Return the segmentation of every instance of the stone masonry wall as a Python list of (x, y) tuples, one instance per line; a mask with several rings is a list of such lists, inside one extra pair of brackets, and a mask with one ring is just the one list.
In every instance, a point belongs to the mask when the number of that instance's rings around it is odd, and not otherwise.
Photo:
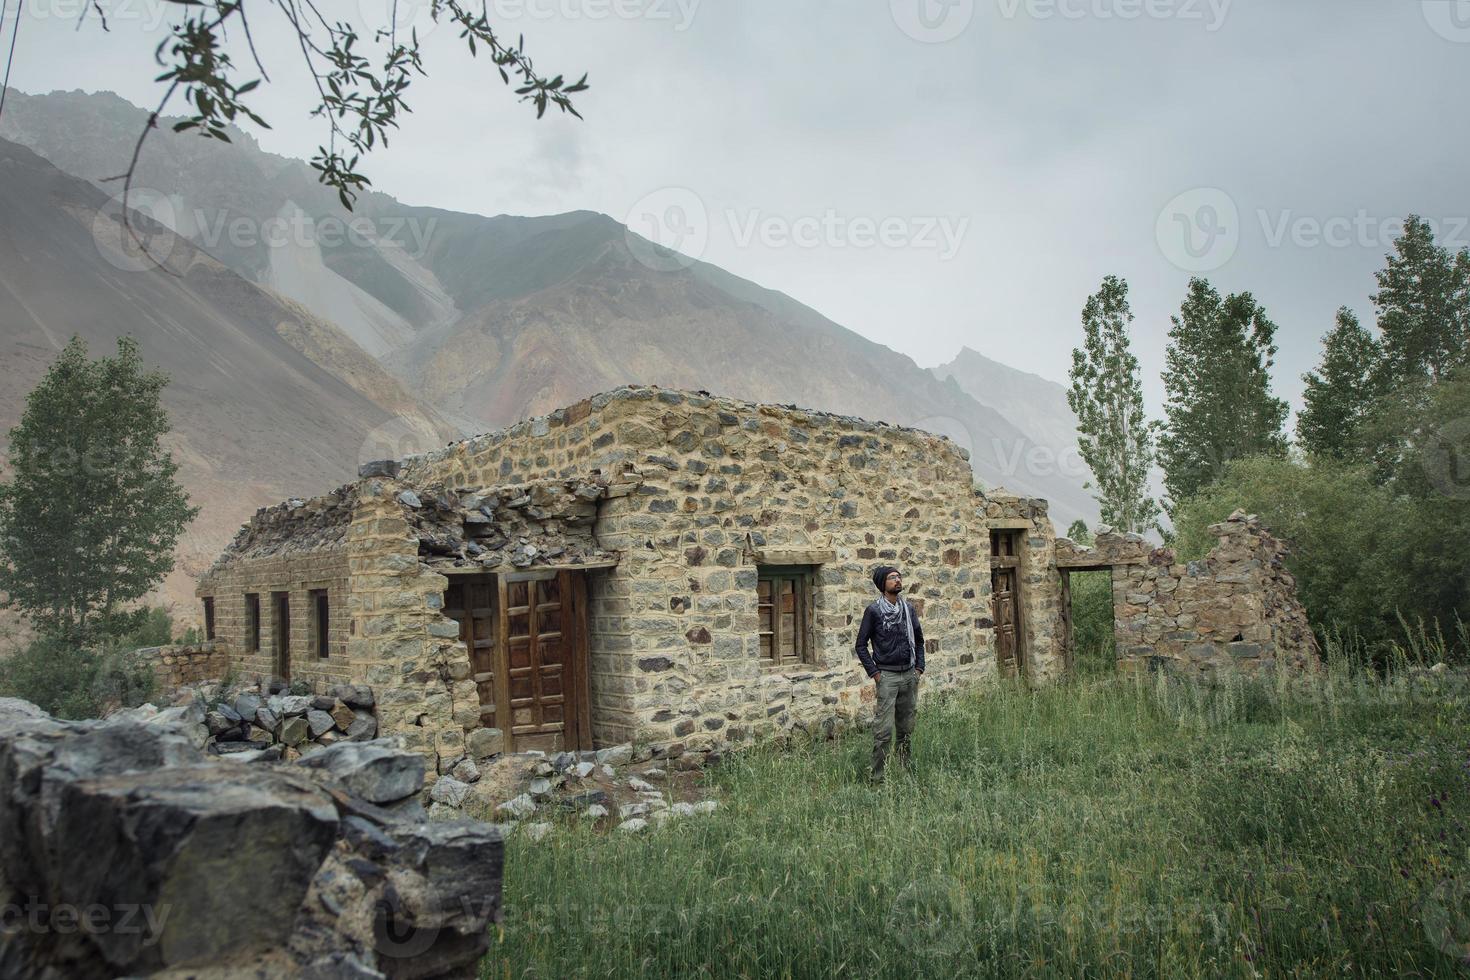
[(1232, 670), (1254, 675), (1277, 667), (1292, 671), (1315, 670), (1321, 665), (1319, 647), (1295, 591), (1295, 580), (1283, 564), (1288, 548), (1263, 528), (1257, 516), (1237, 511), (1223, 522), (1210, 526), (1219, 543), (1202, 559), (1181, 564), (1171, 548), (1150, 549), (1137, 535), (1099, 534), (1096, 549), (1079, 549), (1066, 540), (1059, 550), (1063, 563), (1107, 565), (1112, 568), (1117, 651), (1120, 669), (1162, 668), (1204, 678)]
[[(592, 475), (641, 480), (634, 490), (601, 503), (596, 530), (599, 543), (624, 555), (616, 569), (592, 576), (590, 605), (592, 716), (597, 743), (638, 740), (670, 753), (713, 749), (773, 732), (857, 718), (874, 693), (851, 651), (862, 611), (875, 596), (870, 571), (885, 561), (902, 567), (928, 637), (928, 686), (945, 687), (994, 675), (989, 609), (988, 530), (964, 452), (936, 435), (816, 412), (650, 388), (623, 388), (511, 428), (404, 461), (401, 477), (410, 483), (477, 486)], [(814, 662), (787, 669), (762, 668), (758, 656), (757, 569), (760, 564), (804, 563), (816, 560)], [(1045, 615), (1032, 616), (1043, 640), (1048, 635)]]
[[(293, 681), (304, 681), (317, 689), (354, 680), (348, 653), (351, 620), (349, 612), (348, 561), (345, 547), (337, 545), (328, 549), (237, 560), (213, 569), (199, 580), (198, 595), (213, 598), (216, 644), (225, 652), (229, 666), (244, 679), (253, 680), (278, 676), (274, 655), (277, 624), (275, 596), (282, 591), (288, 593), (290, 674)], [(327, 657), (318, 657), (316, 642), (316, 604), (312, 593), (320, 589), (328, 592)], [(247, 630), (246, 594), (259, 595), (259, 644), (253, 644)]]
[(220, 679), (228, 670), (228, 657), (225, 646), (210, 642), (196, 644), (143, 648), (133, 651), (134, 662), (153, 671), (156, 686), (163, 691), (171, 691), (185, 685)]

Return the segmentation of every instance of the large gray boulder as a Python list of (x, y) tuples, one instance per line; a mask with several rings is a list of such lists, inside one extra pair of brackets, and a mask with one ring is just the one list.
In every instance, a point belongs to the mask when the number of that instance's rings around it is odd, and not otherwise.
[[(431, 823), (411, 819), (424, 778), (422, 758), (385, 743), (346, 743), (314, 753), (307, 765), (241, 764), (205, 755), (172, 721), (59, 722), (22, 704), (0, 703), (0, 906), (20, 910), (39, 927), (0, 930), (0, 977), (91, 978), (142, 976), (470, 977), (489, 944), (488, 924), (499, 919), (502, 842), (499, 829), (474, 821)], [(354, 795), (353, 786), (398, 804), (392, 812)], [(57, 918), (73, 910), (97, 910), (87, 925)]]
[(298, 759), (296, 765), (322, 771), (340, 783), (346, 791), (368, 802), (381, 805), (395, 802), (417, 794), (423, 787), (425, 780), (425, 765), (422, 755), (399, 748), (393, 741), (385, 739), (367, 742), (340, 742)]

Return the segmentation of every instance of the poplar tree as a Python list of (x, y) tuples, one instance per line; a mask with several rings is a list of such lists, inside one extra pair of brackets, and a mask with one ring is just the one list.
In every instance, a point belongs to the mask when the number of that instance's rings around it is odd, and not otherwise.
[(1093, 479), (1089, 483), (1100, 506), (1102, 521), (1124, 531), (1143, 532), (1158, 526), (1159, 506), (1148, 493), (1148, 478), (1154, 457), (1154, 425), (1145, 415), (1137, 358), (1131, 353), (1128, 332), (1133, 316), (1127, 299), (1128, 283), (1115, 276), (1107, 276), (1096, 294), (1089, 297), (1082, 311), (1083, 346), (1073, 350), (1068, 401), (1078, 421), (1080, 453), (1091, 469)]
[(1346, 306), (1338, 310), (1335, 327), (1324, 338), (1321, 365), (1305, 375), (1304, 407), (1298, 417), (1296, 430), (1302, 449), (1313, 455), (1349, 462), (1361, 456), (1363, 427), (1373, 408), (1378, 373), (1382, 355), (1380, 345)]
[(1453, 255), (1434, 241), (1433, 230), (1420, 216), (1412, 215), (1406, 220), (1403, 234), (1397, 240), (1384, 268), (1375, 274), (1379, 291), (1371, 297), (1377, 311), (1377, 324), (1382, 336), (1382, 381), (1387, 388), (1420, 382), (1438, 383), (1452, 368), (1470, 362), (1470, 257), (1470, 248)]
[(1285, 456), (1287, 445), (1282, 429), (1289, 409), (1286, 402), (1271, 395), (1269, 373), (1276, 350), (1274, 343), (1275, 325), (1249, 291), (1223, 297), (1204, 279), (1192, 278), (1179, 314), (1173, 317), (1163, 376), (1166, 391), (1165, 422), (1159, 450), (1170, 511), (1218, 478), (1231, 460), (1252, 456)]
[(135, 339), (119, 338), (116, 357), (89, 361), (85, 344), (74, 336), (29, 396), (19, 424), (9, 432), (12, 479), (0, 485), (0, 586), (6, 606), (22, 610), (40, 633), (70, 644), (87, 645), (128, 633), (146, 616), (146, 609), (129, 609), (173, 569), (175, 542), (197, 512), (176, 479), (177, 466), (161, 442), (169, 423), (159, 399), (168, 377), (145, 370)]

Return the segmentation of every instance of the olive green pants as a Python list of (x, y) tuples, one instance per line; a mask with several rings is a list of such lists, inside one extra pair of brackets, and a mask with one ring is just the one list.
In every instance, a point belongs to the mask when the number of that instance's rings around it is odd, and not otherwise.
[(872, 777), (882, 779), (891, 743), (896, 729), (897, 735), (897, 752), (900, 762), (911, 767), (911, 737), (915, 727), (919, 682), (919, 674), (915, 669), (902, 672), (880, 671), (878, 676), (875, 714), (873, 728)]

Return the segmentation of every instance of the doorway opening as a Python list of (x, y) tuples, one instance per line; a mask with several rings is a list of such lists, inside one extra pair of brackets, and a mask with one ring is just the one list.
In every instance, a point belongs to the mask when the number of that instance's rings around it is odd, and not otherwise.
[(991, 572), (992, 616), (998, 672), (1003, 677), (1025, 677), (1027, 673), (1021, 595), (1021, 532), (1013, 530), (991, 530)]
[(532, 570), (510, 573), (455, 576), (445, 594), (443, 614), (457, 621), (478, 693), (481, 726), (503, 731), (505, 751), (574, 751), (592, 748), (590, 709), (586, 573), (578, 570)]
[(1064, 647), (1068, 673), (1083, 676), (1096, 676), (1116, 672), (1117, 662), (1111, 568), (1104, 567), (1092, 569), (1061, 569), (1061, 607)]

